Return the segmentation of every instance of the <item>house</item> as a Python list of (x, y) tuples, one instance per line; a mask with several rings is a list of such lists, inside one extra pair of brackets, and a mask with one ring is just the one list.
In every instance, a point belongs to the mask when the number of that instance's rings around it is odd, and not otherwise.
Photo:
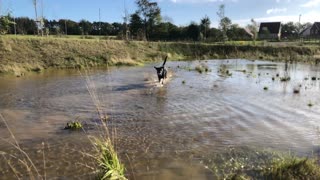
[(311, 30), (312, 26), (309, 26), (307, 27), (300, 32), (300, 37), (307, 38), (305, 37), (310, 37), (311, 33)]
[(264, 22), (260, 24), (259, 32), (258, 35), (259, 39), (277, 40), (280, 40), (281, 36), (281, 22)]
[(310, 31), (310, 36), (313, 37), (320, 37), (320, 22), (315, 22), (311, 28)]

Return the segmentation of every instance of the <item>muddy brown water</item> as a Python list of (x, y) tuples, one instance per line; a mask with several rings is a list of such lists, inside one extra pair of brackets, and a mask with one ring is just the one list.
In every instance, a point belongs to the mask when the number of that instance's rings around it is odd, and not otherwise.
[[(311, 77), (320, 78), (320, 66), (304, 64), (289, 64), (287, 71), (284, 63), (276, 63), (265, 61), (233, 60), (211, 60), (213, 61), (171, 62), (167, 63), (173, 75), (163, 87), (157, 87), (155, 72), (152, 64), (141, 67), (128, 67), (90, 70), (86, 76), (92, 81), (90, 87), (95, 90), (104, 112), (109, 115), (108, 127), (115, 132), (115, 145), (127, 169), (127, 176), (131, 179), (212, 179), (212, 175), (201, 162), (210, 154), (222, 152), (227, 148), (249, 146), (285, 152), (294, 152), (303, 156), (307, 156), (318, 150), (320, 139), (319, 133), (320, 119), (320, 80), (313, 81)], [(101, 128), (93, 101), (86, 87), (85, 73), (74, 70), (49, 70), (39, 74), (29, 74), (23, 78), (0, 77), (0, 111), (22, 147), (34, 162), (40, 174), (45, 174), (50, 179), (94, 179), (94, 160), (86, 154), (94, 154), (93, 147), (87, 136), (98, 136), (102, 134)], [(1, 163), (0, 176), (5, 179), (15, 179), (14, 174), (8, 162), (22, 174), (26, 173), (20, 163), (9, 155), (14, 155), (23, 158), (7, 141), (13, 142), (4, 123), (0, 121), (0, 159)], [(84, 122), (86, 131), (72, 132), (63, 130), (66, 123), (75, 119)], [(212, 71), (201, 74), (195, 71), (188, 71), (189, 67), (193, 68), (200, 64), (206, 64)], [(292, 78), (289, 82), (281, 82), (280, 78), (287, 74)], [(221, 69), (228, 69), (232, 76), (217, 71)], [(292, 93), (294, 88), (301, 89), (299, 94)], [(267, 92), (263, 87), (268, 87)], [(309, 107), (310, 102), (313, 106)]]

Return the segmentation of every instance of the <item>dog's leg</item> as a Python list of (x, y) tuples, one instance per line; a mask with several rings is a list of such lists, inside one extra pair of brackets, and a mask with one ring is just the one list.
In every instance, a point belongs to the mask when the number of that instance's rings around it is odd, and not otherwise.
[(165, 79), (161, 79), (160, 81), (160, 85), (163, 85), (163, 80)]

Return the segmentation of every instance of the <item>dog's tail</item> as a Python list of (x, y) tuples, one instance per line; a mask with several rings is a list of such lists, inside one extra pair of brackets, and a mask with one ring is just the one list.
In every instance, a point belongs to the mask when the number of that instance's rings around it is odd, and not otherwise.
[(166, 63), (168, 56), (166, 56), (163, 64), (162, 67), (164, 67)]

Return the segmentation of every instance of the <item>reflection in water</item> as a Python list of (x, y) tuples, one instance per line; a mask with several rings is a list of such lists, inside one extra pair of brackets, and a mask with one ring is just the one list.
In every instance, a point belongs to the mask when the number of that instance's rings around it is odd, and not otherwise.
[[(175, 76), (162, 88), (155, 86), (156, 78), (152, 64), (144, 67), (116, 68), (109, 70), (93, 70), (88, 76), (93, 81), (104, 111), (110, 116), (109, 127), (117, 130), (116, 143), (117, 148), (128, 169), (128, 175), (140, 179), (202, 179), (212, 179), (212, 174), (201, 165), (202, 158), (209, 154), (218, 153), (229, 147), (254, 146), (264, 148), (308, 154), (320, 143), (316, 129), (319, 125), (320, 95), (319, 96), (320, 81), (312, 81), (311, 77), (320, 77), (319, 67), (301, 64), (290, 64), (241, 60), (207, 61), (206, 63), (212, 71), (202, 74), (187, 69), (193, 68), (200, 62), (174, 62), (168, 63)], [(93, 160), (84, 153), (92, 153), (92, 146), (86, 134), (95, 135), (100, 134), (100, 128), (96, 126), (98, 117), (91, 99), (85, 85), (85, 78), (79, 75), (79, 72), (70, 70), (53, 70), (38, 74), (32, 74), (22, 78), (0, 77), (0, 112), (4, 115), (17, 138), (39, 167), (43, 165), (41, 143), (45, 141), (45, 149), (47, 165), (46, 172), (48, 177), (65, 178), (80, 177), (92, 177)], [(85, 132), (70, 132), (62, 130), (66, 123), (78, 117), (86, 123)], [(0, 176), (5, 178), (13, 176), (4, 159), (0, 158), (1, 164), (6, 164), (0, 167)], [(11, 146), (5, 143), (0, 143), (1, 151), (17, 154)], [(5, 129), (4, 125), (0, 122), (0, 137), (9, 139), (10, 135)], [(229, 70), (232, 76), (223, 76), (217, 71), (222, 68)], [(281, 82), (279, 77), (290, 76), (291, 80), (287, 82)], [(294, 94), (292, 89), (297, 86), (301, 86), (300, 94)], [(311, 101), (316, 105), (311, 108), (306, 105)], [(263, 87), (268, 87), (269, 91), (264, 91)]]

